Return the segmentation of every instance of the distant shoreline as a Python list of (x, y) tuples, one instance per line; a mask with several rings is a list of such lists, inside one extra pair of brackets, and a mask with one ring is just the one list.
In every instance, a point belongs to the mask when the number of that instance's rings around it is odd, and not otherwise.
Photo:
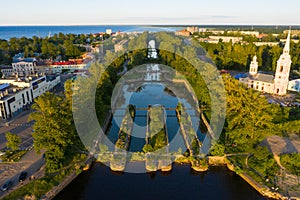
[(0, 24), (0, 27), (16, 27), (35, 26), (130, 26), (149, 27), (181, 27), (194, 26), (213, 27), (247, 27), (251, 26), (258, 27), (272, 27), (276, 26), (281, 27), (287, 27), (289, 28), (291, 26), (295, 28), (295, 27), (299, 27), (300, 29), (300, 24)]

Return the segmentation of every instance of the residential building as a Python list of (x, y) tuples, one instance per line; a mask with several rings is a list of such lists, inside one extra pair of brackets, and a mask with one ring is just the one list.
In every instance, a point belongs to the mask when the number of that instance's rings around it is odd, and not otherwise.
[(216, 41), (218, 41), (222, 40), (222, 42), (226, 42), (227, 43), (231, 41), (233, 43), (237, 43), (242, 42), (243, 38), (244, 37), (239, 37), (223, 36), (209, 36), (209, 39)]
[(218, 44), (219, 42), (219, 40), (207, 38), (199, 38), (200, 43), (201, 42), (204, 42), (214, 44)]
[(283, 52), (280, 57), (277, 63), (276, 71), (274, 76), (270, 74), (260, 73), (258, 71), (258, 66), (257, 57), (255, 56), (253, 57), (253, 61), (251, 62), (249, 72), (246, 76), (239, 79), (242, 83), (246, 84), (249, 88), (252, 88), (259, 91), (278, 95), (286, 95), (289, 83), (289, 77), (291, 65), (292, 61), (289, 53), (290, 51), (290, 34), (289, 32), (288, 36)]
[(276, 46), (280, 43), (278, 42), (256, 42), (252, 43), (255, 44), (257, 46)]
[(13, 59), (12, 63), (13, 73), (22, 76), (31, 75), (35, 74), (36, 59), (34, 58), (16, 58), (18, 59)]
[(225, 33), (225, 31), (219, 30), (211, 30), (207, 31), (210, 32), (215, 35), (221, 34), (221, 35)]
[[(2, 66), (0, 67), (1, 71), (3, 77), (4, 74), (4, 77), (8, 77), (12, 76), (13, 72), (13, 70), (12, 66)], [(2, 78), (1, 76), (0, 78)]]
[(284, 34), (288, 34), (289, 32), (290, 31), (290, 34), (293, 36), (299, 36), (300, 34), (300, 30), (285, 30), (283, 32)]
[(291, 91), (300, 92), (300, 79), (297, 79), (289, 81), (288, 90)]
[(112, 33), (112, 29), (106, 29), (106, 34), (111, 35)]
[[(291, 42), (298, 44), (299, 42), (299, 40), (297, 39), (291, 39)], [(285, 43), (286, 43), (286, 39), (280, 39), (280, 42)]]
[(258, 31), (229, 31), (226, 33), (231, 33), (244, 35), (248, 35), (253, 36), (258, 38), (260, 34)]
[(74, 72), (75, 70), (79, 70), (88, 69), (90, 67), (92, 59), (87, 59), (83, 60), (79, 59), (80, 60), (67, 61), (55, 62), (54, 61), (50, 67), (53, 73), (61, 73), (65, 70), (70, 72)]
[(0, 117), (3, 119), (7, 119), (12, 117), (16, 115), (20, 112), (28, 105), (33, 101), (32, 97), (30, 94), (30, 89), (28, 88), (22, 88), (6, 83), (0, 85)]
[(186, 30), (177, 30), (175, 33), (176, 36), (183, 36), (187, 37), (191, 35), (191, 32)]
[(53, 75), (51, 76), (43, 76), (39, 77), (31, 76), (26, 78), (4, 79), (0, 79), (0, 117), (3, 119), (8, 119), (16, 115), (21, 112), (25, 109), (32, 103), (33, 103), (34, 99), (46, 92), (52, 89), (60, 83), (60, 76)]
[(191, 33), (191, 34), (198, 33), (199, 32), (199, 28), (197, 26), (193, 26), (191, 27), (187, 27), (187, 29), (185, 29)]

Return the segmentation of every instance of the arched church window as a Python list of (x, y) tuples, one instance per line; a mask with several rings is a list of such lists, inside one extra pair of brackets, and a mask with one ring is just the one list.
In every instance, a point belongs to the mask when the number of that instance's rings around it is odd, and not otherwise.
[(283, 66), (281, 64), (280, 68), (280, 72), (284, 71), (283, 70)]

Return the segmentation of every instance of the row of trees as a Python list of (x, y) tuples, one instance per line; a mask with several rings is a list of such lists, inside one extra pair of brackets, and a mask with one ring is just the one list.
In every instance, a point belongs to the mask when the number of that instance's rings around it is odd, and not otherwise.
[[(254, 55), (257, 55), (258, 59), (259, 66), (260, 66), (259, 70), (264, 71), (275, 71), (277, 65), (277, 61), (282, 53), (284, 44), (281, 44), (277, 46), (264, 46), (256, 47), (253, 43), (247, 44), (242, 44), (238, 43), (232, 44), (230, 41), (229, 43), (219, 42), (218, 44), (200, 43), (211, 57), (219, 69), (233, 70), (248, 71), (250, 63)], [(292, 69), (298, 70), (300, 66), (300, 43), (296, 44), (292, 42), (291, 45), (291, 51), (290, 51), (292, 62)]]
[(294, 153), (292, 154), (285, 154), (280, 156), (280, 161), (281, 163), (289, 172), (298, 176), (300, 175), (300, 164), (299, 159), (300, 161), (300, 154), (298, 153)]
[(86, 44), (86, 42), (90, 37), (85, 35), (64, 34), (60, 33), (48, 38), (42, 38), (35, 36), (31, 38), (21, 37), (23, 38), (11, 38), (7, 41), (8, 40), (0, 40), (0, 64), (11, 64), (12, 58), (15, 54), (20, 53), (24, 53), (24, 57), (33, 57), (37, 53), (42, 58), (47, 59), (51, 58), (55, 59), (57, 56), (61, 56), (65, 60), (72, 58), (79, 58), (86, 49), (74, 44)]

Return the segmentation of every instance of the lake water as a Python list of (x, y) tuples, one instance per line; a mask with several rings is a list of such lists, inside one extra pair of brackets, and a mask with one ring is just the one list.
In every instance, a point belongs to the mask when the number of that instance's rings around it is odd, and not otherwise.
[(81, 174), (54, 199), (57, 200), (80, 200), (121, 199), (128, 199), (132, 200), (137, 199), (151, 200), (164, 199), (187, 199), (222, 200), (261, 200), (265, 199), (248, 184), (233, 172), (229, 171), (226, 167), (210, 167), (209, 171), (202, 173), (195, 173), (191, 170), (189, 165), (173, 165), (173, 170), (169, 173), (160, 173), (162, 172), (140, 174), (124, 173), (122, 174), (111, 172), (109, 168), (101, 164), (97, 163), (88, 171)]

